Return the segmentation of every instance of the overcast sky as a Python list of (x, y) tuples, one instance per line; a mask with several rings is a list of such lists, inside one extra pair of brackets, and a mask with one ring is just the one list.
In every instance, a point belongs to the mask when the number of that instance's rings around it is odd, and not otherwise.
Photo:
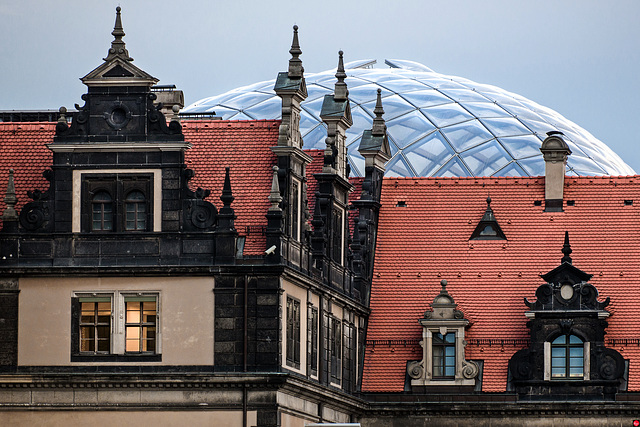
[(550, 107), (594, 134), (640, 173), (639, 131), (640, 115), (640, 1), (540, 0), (523, 2), (490, 0), (474, 1), (347, 1), (207, 1), (124, 0), (117, 2), (90, 0), (44, 1), (29, 0), (0, 0), (0, 76), (2, 87), (0, 110), (73, 108), (85, 90), (79, 79), (101, 63), (110, 45), (116, 6), (121, 5), (126, 45), (136, 65), (161, 80), (158, 84), (174, 84), (184, 91), (186, 104), (242, 86), (276, 77), (277, 72), (286, 70), (293, 23), (299, 26), (305, 72), (319, 72), (336, 66), (337, 50), (343, 49), (347, 61), (369, 58), (377, 59), (381, 67), (386, 58), (406, 59), (420, 62), (440, 73), (461, 76), (477, 82), (495, 85)]

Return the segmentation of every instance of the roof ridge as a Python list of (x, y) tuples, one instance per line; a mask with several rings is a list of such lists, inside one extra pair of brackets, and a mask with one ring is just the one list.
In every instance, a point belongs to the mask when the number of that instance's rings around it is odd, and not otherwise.
[(229, 125), (241, 125), (232, 127), (270, 127), (276, 124), (280, 124), (281, 120), (277, 119), (245, 120), (217, 120), (213, 119), (209, 120), (204, 119), (192, 120), (182, 118), (181, 121), (183, 127), (188, 128), (198, 127), (199, 124), (208, 125), (215, 125), (212, 127), (220, 127), (223, 125), (229, 127)]
[(0, 122), (0, 130), (39, 130), (50, 131), (55, 129), (56, 122), (46, 122)]

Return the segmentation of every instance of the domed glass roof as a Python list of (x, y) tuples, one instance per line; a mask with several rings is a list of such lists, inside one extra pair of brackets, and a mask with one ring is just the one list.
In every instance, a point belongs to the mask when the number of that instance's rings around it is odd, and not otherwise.
[[(568, 160), (567, 175), (631, 175), (636, 173), (612, 150), (585, 130), (556, 112), (523, 97), (494, 86), (476, 83), (464, 78), (439, 74), (421, 64), (403, 60), (387, 60), (388, 69), (371, 68), (375, 61), (363, 59), (345, 65), (354, 125), (347, 132), (347, 145), (352, 175), (363, 176), (364, 160), (358, 150), (363, 131), (371, 128), (377, 88), (381, 88), (392, 157), (387, 164), (386, 176), (544, 176), (544, 162), (539, 148), (548, 131), (561, 131), (572, 152)], [(281, 100), (273, 91), (275, 79), (239, 88), (220, 95), (202, 99), (185, 108), (182, 113), (201, 113), (212, 112), (226, 120), (280, 119)], [(334, 93), (335, 69), (305, 76), (309, 96), (302, 104), (300, 129), (306, 149), (325, 149), (326, 128), (319, 117), (324, 95)]]

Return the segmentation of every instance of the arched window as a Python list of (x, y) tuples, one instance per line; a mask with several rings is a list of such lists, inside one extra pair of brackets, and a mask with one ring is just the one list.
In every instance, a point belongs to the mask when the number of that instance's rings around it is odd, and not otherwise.
[(130, 231), (142, 231), (146, 230), (146, 202), (144, 194), (141, 191), (136, 190), (129, 192), (125, 200), (125, 230)]
[(449, 379), (455, 376), (456, 361), (455, 358), (456, 351), (455, 342), (455, 333), (448, 333), (444, 335), (440, 333), (434, 333), (432, 342), (433, 366), (433, 378)]
[(111, 195), (106, 191), (102, 190), (95, 193), (91, 200), (92, 212), (92, 231), (113, 231), (113, 203)]
[(580, 338), (574, 335), (561, 335), (551, 343), (551, 379), (584, 379), (584, 343)]

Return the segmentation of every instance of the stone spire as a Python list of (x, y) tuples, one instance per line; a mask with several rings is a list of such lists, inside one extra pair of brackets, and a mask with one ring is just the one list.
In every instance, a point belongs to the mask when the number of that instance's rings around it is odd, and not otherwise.
[(338, 81), (336, 82), (335, 86), (334, 101), (345, 101), (347, 98), (349, 93), (345, 81), (347, 75), (345, 72), (343, 60), (343, 52), (341, 49), (338, 53), (339, 55), (339, 59), (337, 71), (335, 75)]
[(225, 175), (222, 193), (219, 199), (222, 201), (225, 208), (230, 208), (231, 203), (235, 200), (234, 195), (233, 197), (230, 181), (230, 168), (226, 166), (225, 171)]
[(301, 51), (298, 39), (298, 26), (294, 24), (293, 28), (294, 32), (293, 35), (293, 39), (291, 48), (289, 52), (292, 56), (289, 62), (288, 74), (289, 78), (301, 78), (303, 75), (304, 69), (302, 65), (302, 60), (298, 57), (301, 55), (302, 51)]
[(377, 89), (377, 96), (376, 105), (374, 109), (374, 113), (376, 117), (373, 119), (372, 136), (384, 136), (386, 132), (387, 127), (384, 119), (383, 120), (384, 110), (382, 105), (381, 94), (381, 89)]
[(121, 8), (119, 5), (116, 9), (116, 18), (114, 28), (112, 32), (114, 39), (111, 44), (111, 47), (108, 52), (108, 56), (103, 60), (108, 61), (111, 61), (115, 56), (127, 61), (133, 61), (133, 58), (130, 57), (128, 52), (125, 46), (125, 42), (122, 40), (125, 35), (122, 24), (121, 17)]
[(280, 204), (282, 200), (282, 196), (280, 194), (278, 175), (278, 167), (273, 165), (273, 174), (271, 191), (269, 197), (269, 202), (272, 204), (268, 211), (281, 211)]
[(569, 236), (568, 231), (565, 231), (565, 235), (564, 242), (562, 250), (563, 255), (564, 255), (561, 260), (562, 263), (565, 263), (572, 264), (572, 257), (571, 259), (570, 255), (572, 252), (571, 246), (569, 242)]
[(18, 215), (15, 209), (17, 203), (17, 199), (15, 190), (14, 179), (14, 170), (10, 168), (9, 173), (7, 188), (6, 193), (4, 200), (6, 208), (2, 216), (2, 219), (5, 224), (9, 221), (18, 221)]

